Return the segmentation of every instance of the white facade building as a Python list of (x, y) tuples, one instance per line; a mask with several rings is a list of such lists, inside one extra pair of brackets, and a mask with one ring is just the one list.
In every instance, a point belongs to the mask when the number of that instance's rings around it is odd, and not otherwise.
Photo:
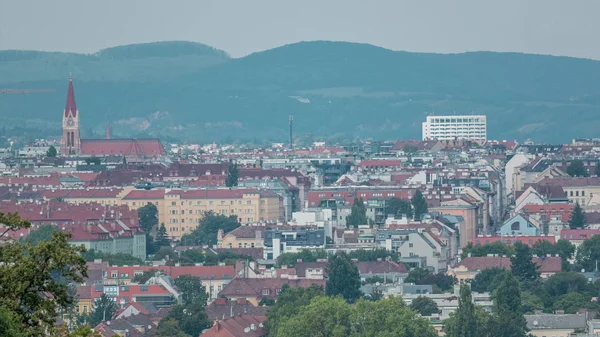
[(487, 124), (485, 115), (459, 115), (457, 116), (428, 116), (425, 122), (422, 123), (422, 140), (429, 140), (436, 139), (439, 140), (460, 140), (483, 141), (487, 141)]

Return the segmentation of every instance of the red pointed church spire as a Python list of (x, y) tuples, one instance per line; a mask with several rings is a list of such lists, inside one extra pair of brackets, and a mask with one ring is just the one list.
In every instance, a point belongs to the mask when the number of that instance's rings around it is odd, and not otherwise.
[(65, 117), (69, 117), (69, 113), (73, 116), (71, 117), (76, 117), (77, 111), (76, 103), (75, 101), (75, 97), (72, 80), (72, 76), (70, 74), (69, 82), (67, 98), (65, 110)]

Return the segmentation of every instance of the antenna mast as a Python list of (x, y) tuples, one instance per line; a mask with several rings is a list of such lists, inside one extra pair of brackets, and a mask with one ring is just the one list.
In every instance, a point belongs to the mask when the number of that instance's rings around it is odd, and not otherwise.
[(294, 148), (293, 139), (293, 115), (290, 115), (289, 118), (289, 139), (290, 147), (293, 151)]

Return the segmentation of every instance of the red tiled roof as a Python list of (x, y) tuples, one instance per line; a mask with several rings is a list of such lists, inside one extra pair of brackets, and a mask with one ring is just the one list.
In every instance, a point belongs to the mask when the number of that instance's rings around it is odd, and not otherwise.
[(130, 192), (125, 196), (124, 195), (123, 199), (129, 199), (127, 200), (136, 199), (163, 199), (165, 194), (165, 190), (163, 189), (157, 189), (155, 190), (134, 190)]
[(585, 240), (600, 234), (600, 229), (563, 229), (560, 234), (560, 238), (566, 240)]
[(149, 138), (145, 139), (81, 139), (81, 153), (85, 155), (93, 155), (97, 156), (112, 155), (139, 156), (156, 156), (165, 155), (166, 151), (158, 138)]
[[(492, 268), (500, 268), (508, 270), (511, 266), (511, 261), (509, 257), (468, 257), (461, 261), (458, 266), (464, 266), (470, 271), (479, 271)], [(542, 273), (557, 273), (562, 271), (562, 262), (560, 257), (548, 257), (538, 258), (534, 257), (533, 260), (539, 267), (538, 271)]]
[(133, 279), (135, 272), (141, 272), (148, 271), (152, 269), (164, 271), (165, 275), (174, 278), (174, 279), (182, 275), (192, 275), (200, 277), (202, 279), (232, 279), (235, 275), (235, 270), (233, 266), (112, 266), (107, 269), (107, 274), (109, 278), (113, 272), (117, 272), (119, 276), (123, 274), (127, 274), (129, 279)]
[(549, 204), (543, 205), (529, 204), (524, 206), (523, 209), (526, 213), (530, 214), (542, 214), (560, 216), (563, 223), (567, 223), (569, 220), (572, 212), (576, 205), (564, 203), (557, 203), (555, 204)]
[(397, 167), (401, 167), (402, 165), (401, 161), (399, 160), (364, 160), (360, 162), (359, 166), (362, 167), (367, 167), (371, 168), (376, 167), (380, 168)]
[(529, 246), (533, 246), (536, 242), (541, 241), (547, 241), (553, 244), (555, 243), (555, 236), (483, 236), (474, 238), (474, 244), (484, 245), (489, 244), (496, 242), (501, 242), (507, 245), (513, 245), (517, 242), (520, 242)]
[(211, 328), (206, 330), (200, 334), (200, 337), (238, 337), (242, 336), (255, 337), (260, 337), (265, 335), (265, 331), (263, 325), (267, 318), (266, 316), (253, 316), (243, 314), (245, 315), (240, 315), (229, 318), (222, 321), (217, 321)]
[[(262, 297), (277, 298), (277, 290), (282, 288), (283, 284), (287, 284), (292, 288), (304, 288), (309, 287), (314, 284), (320, 286), (325, 286), (325, 280), (297, 279), (285, 279), (269, 278), (253, 279), (236, 277), (228, 283), (219, 295), (229, 298), (251, 297), (262, 298)], [(267, 289), (269, 290), (269, 295), (264, 295), (263, 291)]]

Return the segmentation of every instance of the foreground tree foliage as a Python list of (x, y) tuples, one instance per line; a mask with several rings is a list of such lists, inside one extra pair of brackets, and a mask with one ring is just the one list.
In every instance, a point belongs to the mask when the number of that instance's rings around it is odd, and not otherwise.
[(387, 205), (385, 209), (386, 214), (391, 214), (395, 216), (404, 214), (407, 218), (411, 219), (413, 216), (412, 206), (410, 201), (405, 200), (397, 198), (392, 198), (388, 200)]
[(527, 337), (527, 332), (526, 321), (523, 315), (521, 296), (521, 292), (519, 288), (519, 284), (515, 277), (507, 273), (502, 282), (496, 291), (494, 310), (494, 319), (497, 323), (493, 325), (498, 337)]
[(267, 311), (267, 319), (265, 326), (267, 336), (275, 337), (279, 328), (280, 323), (284, 320), (298, 314), (302, 308), (310, 303), (313, 298), (324, 295), (324, 291), (322, 287), (314, 285), (307, 288), (291, 288), (285, 283), (275, 305)]
[(338, 337), (387, 336), (408, 336), (431, 337), (437, 336), (436, 332), (426, 319), (421, 318), (404, 303), (402, 299), (393, 297), (376, 301), (359, 300), (355, 305), (350, 305), (342, 297), (327, 297), (317, 296), (308, 305), (301, 307), (296, 315), (284, 317), (279, 326), (276, 336), (281, 337), (298, 337), (327, 336)]
[[(71, 247), (68, 242), (71, 234), (54, 232), (48, 241), (41, 241), (34, 245), (24, 242), (5, 242), (0, 247), (0, 322), (1, 336), (10, 336), (13, 331), (15, 336), (22, 336), (63, 335), (55, 326), (56, 319), (61, 311), (68, 311), (74, 301), (69, 283), (82, 283), (87, 276), (87, 267), (85, 261), (80, 254), (84, 251), (83, 247)], [(5, 227), (0, 230), (0, 240), (6, 240), (5, 235), (8, 231), (23, 228), (27, 228), (31, 226), (29, 222), (20, 218), (17, 214), (6, 214), (0, 213), (0, 221)]]

